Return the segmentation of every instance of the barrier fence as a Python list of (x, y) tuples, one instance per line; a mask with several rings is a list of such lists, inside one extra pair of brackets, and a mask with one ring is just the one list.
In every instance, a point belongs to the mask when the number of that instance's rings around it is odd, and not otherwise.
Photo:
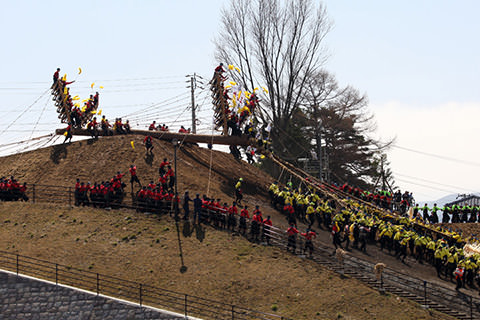
[[(423, 300), (419, 302), (425, 306), (447, 312), (444, 308), (462, 313), (464, 319), (480, 319), (480, 300), (467, 293), (457, 291), (437, 282), (431, 282), (403, 273), (390, 269), (385, 269), (381, 281), (376, 278), (373, 271), (374, 264), (368, 261), (348, 255), (341, 264), (332, 254), (333, 249), (319, 241), (314, 241), (315, 249), (313, 259), (332, 268), (338, 273), (361, 275), (363, 281), (378, 288), (396, 288)], [(279, 316), (267, 314), (236, 306), (162, 289), (110, 277), (87, 272), (82, 276), (90, 280), (88, 289), (79, 279), (79, 284), (73, 283), (75, 272), (63, 266), (56, 265), (55, 278), (64, 279), (66, 273), (72, 275), (67, 279), (72, 283), (60, 282), (94, 291), (103, 290), (101, 293), (123, 298), (137, 302), (166, 308), (187, 314), (212, 317), (212, 314), (217, 314), (220, 318), (245, 319), (286, 319)], [(49, 202), (74, 204), (74, 188), (43, 185), (32, 185), (27, 195), (35, 202)], [(258, 241), (266, 241), (267, 236), (270, 244), (283, 249), (287, 247), (287, 236), (284, 230), (273, 226), (268, 229), (262, 229)], [(132, 199), (131, 204), (119, 203), (115, 206), (140, 210), (144, 209)], [(297, 253), (305, 254), (303, 238), (299, 237), (297, 241)], [(206, 217), (210, 216), (211, 210), (204, 210), (203, 213)], [(162, 212), (171, 212), (174, 206), (167, 206), (167, 210)], [(35, 261), (35, 259), (25, 257), (24, 265), (30, 260)], [(247, 230), (251, 228), (251, 220), (247, 220)], [(217, 212), (226, 216), (224, 212)], [(257, 317), (252, 315), (257, 312)], [(50, 275), (54, 272), (50, 269)], [(117, 286), (121, 285), (121, 289)]]
[(141, 306), (147, 305), (152, 307), (161, 308), (176, 312), (185, 316), (202, 317), (206, 319), (233, 319), (244, 320), (256, 319), (275, 320), (287, 320), (289, 319), (276, 315), (262, 312), (239, 306), (199, 297), (194, 295), (189, 295), (165, 289), (101, 274), (82, 270), (71, 267), (17, 254), (0, 251), (0, 267), (18, 274), (23, 274), (65, 285), (71, 286), (104, 295), (119, 298), (137, 303)]

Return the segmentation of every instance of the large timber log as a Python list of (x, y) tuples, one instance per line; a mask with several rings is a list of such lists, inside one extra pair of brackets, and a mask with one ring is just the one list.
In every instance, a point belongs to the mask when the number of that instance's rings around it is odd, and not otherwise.
[[(211, 135), (188, 134), (180, 133), (176, 133), (160, 131), (140, 130), (131, 130), (130, 135), (142, 135), (144, 136), (149, 135), (153, 138), (170, 141), (174, 139), (188, 143), (207, 143), (223, 145), (232, 145), (247, 146), (249, 145), (249, 141), (248, 137), (244, 136), (239, 137), (239, 136)], [(82, 136), (90, 136), (90, 133), (85, 129), (75, 128), (71, 131), (73, 135)], [(57, 129), (56, 132), (57, 135), (62, 135), (65, 133), (65, 129)], [(103, 136), (103, 131), (99, 130), (98, 133), (99, 136)], [(112, 133), (115, 135), (117, 133)]]

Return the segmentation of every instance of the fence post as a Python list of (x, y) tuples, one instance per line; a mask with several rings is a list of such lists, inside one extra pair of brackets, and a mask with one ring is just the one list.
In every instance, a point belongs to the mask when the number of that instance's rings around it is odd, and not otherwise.
[(68, 194), (69, 202), (69, 206), (72, 207), (71, 198), (71, 192), (72, 194), (71, 189), (71, 187), (68, 187)]
[(185, 294), (184, 303), (184, 313), (186, 320), (188, 316), (187, 307), (188, 303), (187, 305), (187, 294)]
[(19, 256), (17, 253), (16, 258), (16, 273), (18, 277), (19, 271)]
[(427, 302), (427, 281), (424, 281), (424, 303), (425, 307), (428, 307)]
[(32, 200), (34, 204), (35, 202), (35, 197), (36, 199), (35, 195), (36, 197), (35, 188), (35, 184), (33, 184), (32, 189), (32, 194), (33, 192), (32, 196)]
[(97, 273), (96, 276), (96, 287), (97, 297), (99, 294), (99, 273)]
[(55, 267), (55, 282), (57, 286), (58, 284), (58, 265), (56, 262)]
[(232, 316), (232, 320), (235, 318), (234, 315), (234, 305), (232, 305), (231, 308)]
[(142, 305), (142, 285), (140, 282), (139, 291), (139, 303), (141, 307)]

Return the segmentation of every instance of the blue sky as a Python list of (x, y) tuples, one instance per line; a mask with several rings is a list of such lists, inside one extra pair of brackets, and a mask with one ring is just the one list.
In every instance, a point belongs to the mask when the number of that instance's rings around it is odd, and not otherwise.
[[(11, 125), (8, 131), (0, 134), (1, 144), (49, 133), (58, 125), (55, 110), (46, 94), (28, 110), (26, 109), (48, 89), (53, 71), (58, 67), (72, 79), (78, 79), (70, 90), (85, 99), (91, 93), (90, 84), (95, 83), (94, 90), (100, 90), (102, 108), (107, 117), (113, 118), (140, 111), (152, 104), (171, 99), (158, 107), (165, 110), (149, 114), (159, 122), (172, 123), (172, 128), (181, 124), (189, 126), (188, 115), (189, 91), (186, 87), (185, 75), (195, 72), (209, 79), (215, 65), (213, 40), (220, 27), (220, 9), (228, 1), (31, 1), (3, 1), (0, 16), (3, 46), (0, 55), (0, 128)], [(479, 153), (476, 148), (480, 113), (480, 44), (478, 40), (480, 3), (473, 1), (353, 1), (329, 0), (325, 2), (334, 27), (325, 40), (330, 57), (325, 67), (336, 75), (341, 85), (352, 85), (369, 96), (370, 109), (376, 116), (378, 138), (397, 137), (397, 146), (436, 155), (429, 156), (393, 147), (388, 153), (394, 172), (399, 173), (397, 181), (400, 187), (414, 192), (418, 200), (431, 200), (452, 192), (466, 192), (479, 191)], [(208, 131), (210, 120), (208, 90), (197, 89), (197, 101), (200, 105), (200, 130)], [(133, 125), (143, 126), (152, 119), (137, 117)], [(437, 156), (454, 158), (448, 161)], [(83, 74), (77, 75), (79, 66)]]

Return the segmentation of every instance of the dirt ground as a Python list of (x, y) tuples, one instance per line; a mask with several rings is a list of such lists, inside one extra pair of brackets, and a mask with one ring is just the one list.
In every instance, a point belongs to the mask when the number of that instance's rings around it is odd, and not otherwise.
[[(438, 319), (444, 317), (438, 314), (432, 315), (419, 308), (417, 304), (392, 296), (381, 296), (356, 280), (342, 279), (312, 262), (288, 255), (279, 249), (254, 245), (244, 240), (210, 228), (185, 232), (184, 240), (185, 260), (189, 271), (185, 274), (179, 274), (178, 242), (170, 219), (157, 219), (126, 210), (107, 211), (64, 207), (43, 204), (0, 203), (0, 249), (27, 255), (142, 282), (154, 283), (158, 286), (238, 304), (269, 312), (273, 312), (296, 319), (329, 319), (336, 318), (357, 319), (405, 319), (405, 311), (410, 319)], [(173, 159), (172, 143), (155, 140), (153, 156), (146, 156), (141, 136), (116, 136), (51, 147), (1, 158), (0, 165), (0, 177), (13, 175), (21, 182), (74, 187), (76, 178), (92, 182), (106, 180), (118, 171), (126, 172), (131, 164), (136, 164), (138, 175), (142, 182), (157, 181), (158, 167), (163, 158)], [(236, 160), (229, 154), (183, 144), (177, 153), (177, 172), (179, 193), (189, 190), (191, 195), (198, 193), (221, 199), (225, 202), (233, 201), (234, 183), (241, 176), (244, 180), (244, 201), (251, 208), (259, 204), (265, 215), (271, 215), (274, 225), (286, 228), (286, 219), (269, 205), (266, 188), (274, 179), (256, 167)], [(349, 253), (371, 261), (387, 263), (387, 267), (438, 282), (433, 268), (408, 260), (404, 265), (390, 255), (379, 251), (375, 246), (369, 246), (368, 255), (355, 251)], [(331, 244), (330, 232), (318, 230), (320, 242)], [(123, 241), (133, 236), (135, 240)], [(135, 149), (130, 145), (133, 140)]]
[(277, 314), (294, 319), (451, 319), (442, 314), (425, 310), (415, 303), (393, 295), (383, 296), (354, 279), (342, 278), (312, 261), (293, 256), (280, 249), (253, 244), (240, 237), (208, 227), (198, 228), (182, 223), (180, 227), (182, 249), (187, 272), (181, 274), (178, 239), (174, 221), (169, 217), (158, 218), (126, 210), (109, 211), (89, 208), (73, 208), (43, 204), (19, 203), (0, 203), (0, 250), (17, 253), (87, 270), (156, 286)]

